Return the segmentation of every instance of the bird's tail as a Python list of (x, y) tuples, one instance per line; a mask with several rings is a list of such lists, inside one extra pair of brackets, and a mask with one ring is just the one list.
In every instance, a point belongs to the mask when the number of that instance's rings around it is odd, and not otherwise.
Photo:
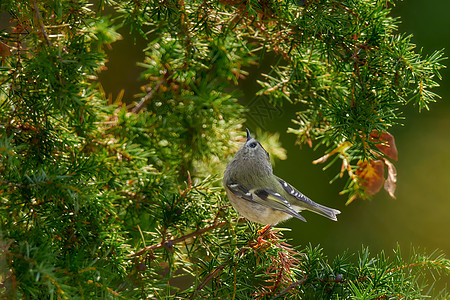
[(308, 210), (328, 218), (334, 221), (338, 221), (337, 220), (336, 214), (337, 215), (341, 213), (339, 210), (330, 208), (316, 203), (307, 197), (302, 194), (299, 195), (302, 197), (297, 197), (297, 199), (301, 201), (302, 205), (301, 206), (297, 205), (295, 205), (297, 210)]
[(323, 216), (328, 218), (334, 221), (338, 221), (337, 220), (336, 214), (337, 215), (341, 213), (339, 210), (334, 209), (315, 203), (315, 206), (312, 206), (308, 207), (308, 211), (309, 210)]

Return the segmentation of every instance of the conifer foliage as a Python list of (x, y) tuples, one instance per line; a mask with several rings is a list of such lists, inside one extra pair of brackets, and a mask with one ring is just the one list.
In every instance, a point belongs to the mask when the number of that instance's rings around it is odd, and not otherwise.
[[(261, 90), (276, 106), (285, 101), (304, 104), (293, 130), (301, 143), (321, 143), (329, 147), (326, 155), (316, 162), (324, 162), (336, 153), (332, 162), (341, 159), (349, 179), (344, 191), (348, 193), (350, 202), (357, 197), (369, 197), (380, 188), (380, 166), (388, 169), (385, 187), (393, 196), (395, 189), (395, 142), (387, 130), (400, 121), (400, 106), (413, 102), (420, 110), (439, 97), (429, 90), (437, 85), (443, 52), (438, 51), (427, 57), (415, 52), (409, 36), (396, 33), (396, 20), (389, 16), (388, 1), (271, 1), (267, 0), (179, 1), (136, 0), (132, 1), (64, 1), (11, 0), (0, 2), (1, 11), (9, 17), (11, 26), (0, 33), (0, 294), (6, 298), (42, 299), (113, 298), (121, 299), (160, 298), (276, 299), (281, 298), (357, 299), (422, 298), (429, 294), (445, 297), (445, 293), (426, 288), (429, 271), (437, 278), (450, 274), (450, 261), (437, 251), (430, 254), (417, 253), (409, 259), (404, 259), (397, 248), (389, 259), (384, 253), (373, 256), (365, 248), (358, 254), (342, 254), (329, 261), (319, 247), (296, 248), (289, 245), (278, 228), (260, 233), (253, 224), (243, 221), (230, 206), (219, 183), (225, 165), (239, 143), (245, 110), (237, 101), (237, 82), (247, 76), (246, 67), (257, 62), (269, 51), (281, 58), (261, 83)], [(119, 99), (113, 103), (107, 100), (97, 79), (107, 59), (104, 49), (121, 37), (116, 30), (122, 25), (148, 40), (142, 75), (148, 82), (137, 102), (127, 106)], [(276, 140), (270, 139), (271, 153), (284, 154)]]

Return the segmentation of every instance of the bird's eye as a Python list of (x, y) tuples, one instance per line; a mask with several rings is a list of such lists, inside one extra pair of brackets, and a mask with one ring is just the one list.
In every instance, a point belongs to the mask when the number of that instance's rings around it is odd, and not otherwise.
[(255, 148), (257, 145), (258, 144), (254, 142), (248, 145), (252, 148)]

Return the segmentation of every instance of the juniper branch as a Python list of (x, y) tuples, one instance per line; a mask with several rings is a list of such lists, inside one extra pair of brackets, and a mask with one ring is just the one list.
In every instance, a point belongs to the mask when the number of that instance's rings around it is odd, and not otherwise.
[[(172, 239), (168, 240), (143, 248), (139, 250), (135, 253), (129, 255), (129, 258), (141, 256), (147, 253), (147, 252), (161, 248), (172, 249), (173, 245), (184, 241), (190, 238), (196, 237), (218, 228), (220, 228), (229, 223), (229, 221), (220, 221), (222, 222), (217, 222), (209, 226), (195, 231), (177, 238)], [(231, 222), (243, 222), (245, 219), (242, 218), (238, 220), (234, 220)]]

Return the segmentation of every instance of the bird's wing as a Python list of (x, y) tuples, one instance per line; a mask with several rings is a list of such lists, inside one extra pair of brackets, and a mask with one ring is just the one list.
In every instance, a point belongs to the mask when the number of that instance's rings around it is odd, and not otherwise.
[(316, 206), (316, 203), (304, 195), (293, 187), (288, 183), (282, 179), (278, 177), (277, 178), (278, 180), (285, 191), (290, 195), (294, 197), (307, 205)]
[(228, 183), (230, 184), (227, 184), (228, 189), (235, 195), (245, 200), (255, 202), (253, 199), (254, 198), (251, 192), (243, 186), (239, 184), (232, 183)]
[(261, 205), (284, 212), (306, 222), (306, 219), (295, 211), (292, 207), (290, 203), (281, 195), (273, 190), (267, 189), (253, 189), (249, 190), (243, 186), (239, 184), (232, 183), (227, 185), (228, 189), (235, 195), (239, 197), (248, 201), (254, 202)]

